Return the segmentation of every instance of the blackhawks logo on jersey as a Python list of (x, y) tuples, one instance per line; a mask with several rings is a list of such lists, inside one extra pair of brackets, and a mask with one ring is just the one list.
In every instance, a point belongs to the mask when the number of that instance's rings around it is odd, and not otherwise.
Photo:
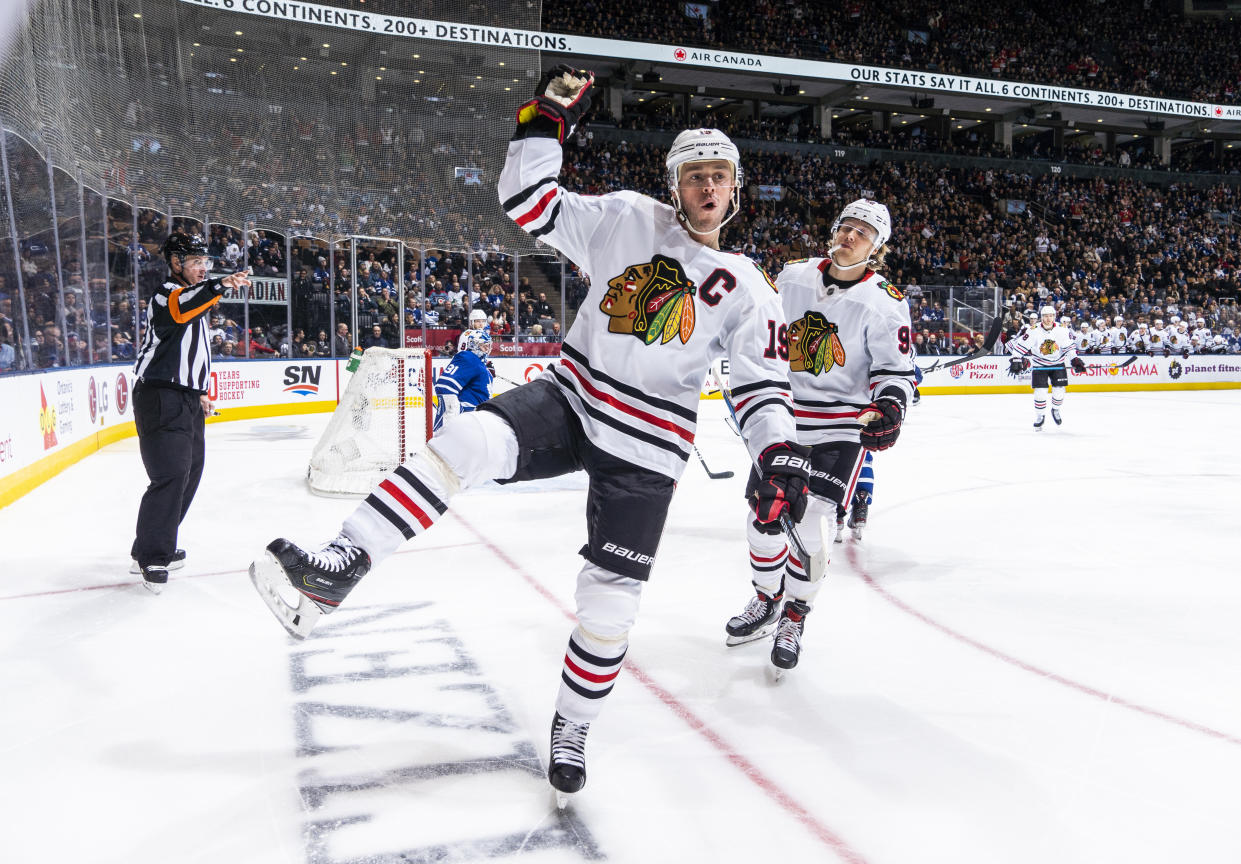
[(1057, 342), (1053, 339), (1047, 338), (1042, 341), (1039, 346), (1039, 352), (1044, 356), (1052, 356), (1058, 351), (1059, 347)]
[(664, 345), (677, 336), (682, 343), (687, 343), (695, 328), (695, 313), (694, 298), (697, 286), (687, 277), (681, 264), (674, 259), (656, 254), (649, 263), (631, 265), (620, 275), (609, 280), (608, 289), (599, 308), (609, 316), (608, 332), (631, 334), (649, 345), (657, 341)]
[(903, 301), (906, 297), (901, 289), (886, 280), (882, 280), (879, 285), (889, 296), (898, 301)]
[(809, 311), (801, 318), (791, 323), (788, 330), (789, 362), (791, 371), (807, 372), (816, 375), (829, 370), (836, 365), (843, 366), (846, 361), (845, 351), (838, 335), (838, 326), (830, 322), (819, 312)]

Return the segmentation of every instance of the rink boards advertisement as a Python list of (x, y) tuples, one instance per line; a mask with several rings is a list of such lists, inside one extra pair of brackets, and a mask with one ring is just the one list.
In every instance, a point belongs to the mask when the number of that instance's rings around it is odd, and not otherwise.
[[(4, 506), (73, 463), (104, 446), (134, 434), (132, 397), (134, 381), (130, 365), (111, 365), (0, 377), (0, 404), (5, 405), (0, 421), (0, 506)], [(279, 360), (217, 362), (213, 365), (209, 393), (219, 414), (207, 422), (333, 411), (349, 379), (345, 360)], [(1140, 357), (1122, 366), (1127, 357), (1087, 357), (1085, 374), (1069, 373), (1071, 391), (1241, 388), (1241, 355), (1199, 355), (1188, 358)], [(922, 357), (917, 362), (926, 372), (921, 389), (924, 394), (1011, 393), (1030, 392), (1030, 372), (1013, 379), (1007, 374), (1009, 357), (996, 355), (946, 368), (933, 368), (934, 358)], [(540, 376), (557, 357), (494, 357), (497, 393)], [(432, 362), (435, 375), (448, 363), (448, 358), (437, 358)], [(714, 396), (704, 383), (704, 397)]]
[[(1130, 361), (1130, 355), (1082, 355), (1087, 368), (1082, 374), (1068, 370), (1069, 389), (1078, 392), (1101, 391), (1184, 389), (1232, 389), (1241, 387), (1241, 355), (1192, 355), (1188, 358), (1137, 356)], [(919, 357), (917, 362), (924, 372), (921, 393), (931, 395), (1030, 392), (1032, 373), (1028, 370), (1015, 377), (1008, 375), (1010, 356), (992, 355), (946, 368), (937, 365), (934, 357)]]
[[(135, 435), (132, 400), (134, 379), (130, 364), (54, 370), (0, 377), (0, 402), (4, 407), (0, 421), (0, 507), (6, 505), (72, 464), (110, 443)], [(214, 362), (208, 392), (218, 414), (207, 422), (211, 423), (290, 414), (332, 412), (349, 379), (345, 360), (280, 360)], [(495, 358), (498, 391), (537, 377), (555, 358)], [(448, 357), (433, 361), (434, 375), (448, 363)]]

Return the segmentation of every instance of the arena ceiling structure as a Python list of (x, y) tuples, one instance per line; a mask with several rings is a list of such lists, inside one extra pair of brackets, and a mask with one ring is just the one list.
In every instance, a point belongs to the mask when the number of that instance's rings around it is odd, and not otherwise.
[(936, 123), (992, 134), (1003, 123), (1014, 138), (1054, 129), (1065, 135), (1228, 146), (1241, 139), (1241, 109), (1073, 90), (1007, 82), (566, 35), (542, 30), (540, 2), (500, 0), (462, 4), (443, 0), (345, 0), (324, 4), (273, 0), (39, 0), (14, 16), (19, 25), (0, 34), (0, 114), (6, 127), (54, 165), (111, 195), (172, 215), (308, 234), (389, 236), (413, 244), (465, 249), (480, 239), (517, 252), (533, 251), (533, 241), (503, 216), (493, 189), (518, 105), (529, 98), (542, 69), (560, 62), (593, 68), (599, 76), (599, 98), (615, 108), (665, 99), (696, 112), (733, 110), (770, 117), (802, 112), (815, 123), (870, 124), (881, 118), (893, 128)]

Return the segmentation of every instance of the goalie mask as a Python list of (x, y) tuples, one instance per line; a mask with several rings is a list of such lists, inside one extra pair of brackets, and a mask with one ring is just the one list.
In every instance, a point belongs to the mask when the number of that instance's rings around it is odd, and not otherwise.
[(492, 339), (490, 333), (482, 329), (471, 329), (463, 332), (459, 338), (457, 347), (459, 352), (468, 351), (473, 353), (482, 358), (486, 358), (492, 351)]
[[(667, 179), (674, 208), (678, 218), (692, 234), (701, 235), (712, 233), (727, 224), (740, 210), (739, 190), (744, 181), (739, 150), (724, 133), (716, 129), (691, 129), (679, 133), (673, 142), (666, 159)], [(682, 167), (690, 163), (716, 160), (727, 161), (733, 168), (733, 186), (730, 198), (731, 212), (722, 220), (717, 228), (707, 232), (699, 232), (691, 225), (682, 205), (679, 189)]]

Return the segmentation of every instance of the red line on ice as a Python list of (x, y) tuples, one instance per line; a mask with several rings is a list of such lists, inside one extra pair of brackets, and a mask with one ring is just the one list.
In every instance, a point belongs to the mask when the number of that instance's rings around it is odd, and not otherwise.
[(1198, 723), (1171, 715), (1150, 707), (1136, 703), (1046, 670), (1014, 657), (958, 632), (910, 606), (880, 586), (858, 561), (856, 550), (850, 545), (846, 550), (846, 554), (853, 568), (868, 586), (893, 606), (953, 639), (969, 646), (1005, 663), (1098, 699), (1184, 728), (1190, 729), (1234, 745), (1241, 745), (1241, 738), (1214, 729)]
[[(627, 658), (624, 667), (657, 698), (701, 736), (729, 762), (784, 810), (795, 818), (819, 840), (848, 864), (866, 864), (866, 860), (840, 837), (803, 807), (753, 763), (737, 751), (688, 707), (660, 685), (637, 664)], [(539, 594), (556, 608), (569, 620), (576, 623), (576, 616), (552, 593), (535, 579), (484, 534), (454, 511), (454, 516), (478, 538), (479, 542), (515, 572)]]

